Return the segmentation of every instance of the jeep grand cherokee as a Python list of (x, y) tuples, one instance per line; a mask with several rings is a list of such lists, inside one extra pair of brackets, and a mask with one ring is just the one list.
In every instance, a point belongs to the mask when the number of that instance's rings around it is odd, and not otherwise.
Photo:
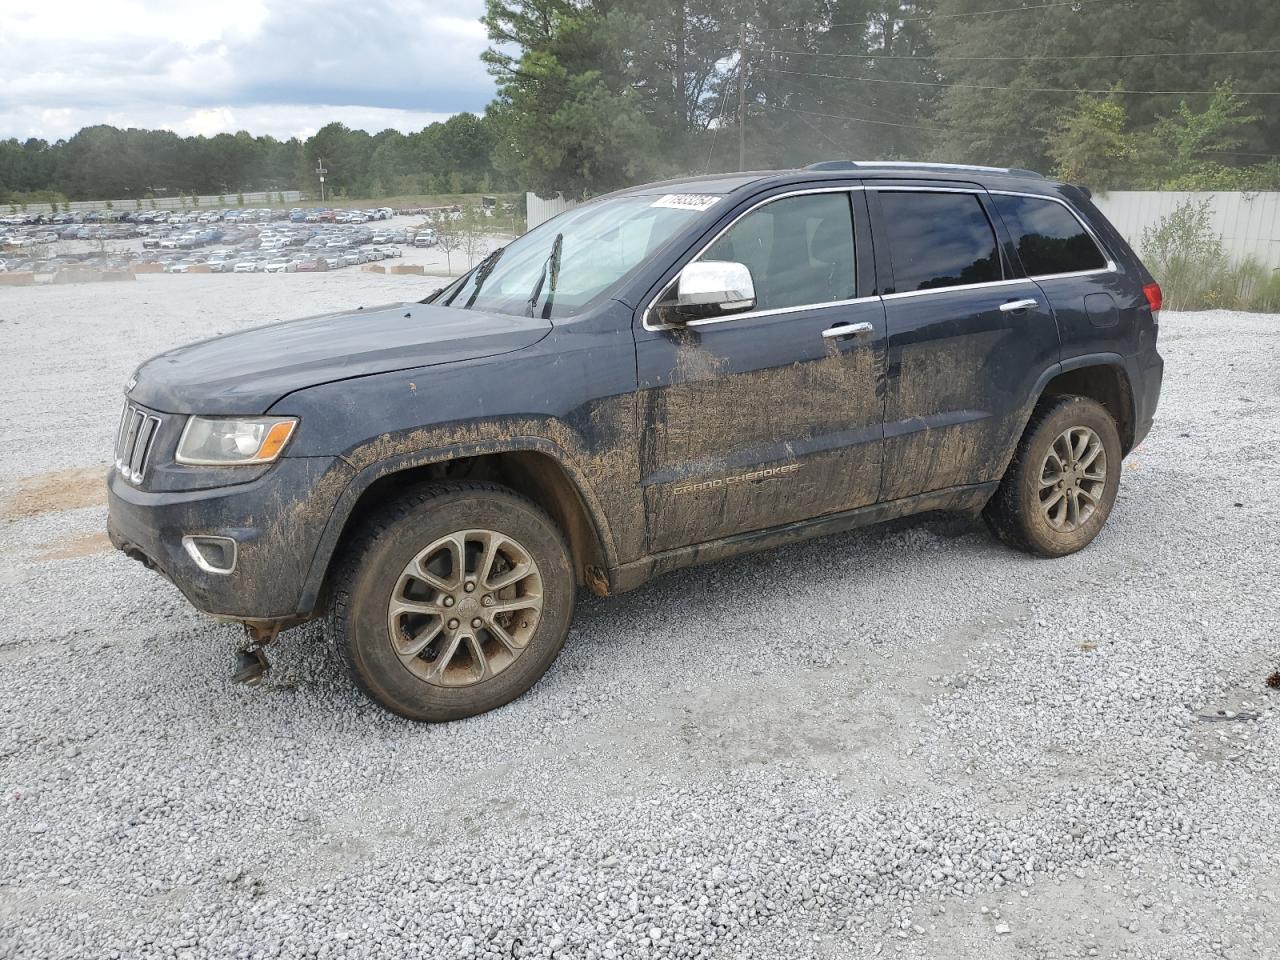
[(554, 662), (568, 630), (579, 583), (601, 594), (627, 590), (674, 568), (928, 510), (980, 514), (1010, 546), (1049, 558), (1081, 550), (1097, 536), (1115, 501), (1123, 458), (1150, 430), (1163, 372), (1156, 348), (1160, 287), (1082, 190), (1013, 169), (832, 161), (802, 170), (724, 175), (641, 186), (587, 202), (533, 229), (424, 301), (261, 326), (168, 352), (143, 364), (129, 385), (109, 485), (109, 529), (114, 545), (162, 572), (202, 611), (247, 625), (248, 677), (279, 629), (321, 616), (354, 682), (385, 707), (414, 719), (442, 721), (490, 710), (524, 693)]

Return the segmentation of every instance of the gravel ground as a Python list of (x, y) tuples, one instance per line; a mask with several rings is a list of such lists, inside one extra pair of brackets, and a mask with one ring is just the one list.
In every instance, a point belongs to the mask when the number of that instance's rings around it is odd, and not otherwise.
[(1162, 316), (1167, 382), (1155, 433), (1127, 460), (1120, 500), (1105, 532), (1085, 553), (1049, 563), (1006, 551), (970, 522), (939, 519), (831, 538), (674, 575), (620, 598), (583, 600), (564, 655), (531, 694), (489, 716), (441, 727), (416, 726), (384, 714), (346, 686), (315, 629), (287, 633), (276, 649), (270, 682), (254, 690), (228, 684), (235, 630), (198, 615), (164, 581), (104, 547), (101, 481), (124, 380), (140, 358), (172, 344), (281, 316), (419, 296), (430, 281), (347, 272), (320, 276), (146, 277), (131, 285), (0, 291), (0, 437), (0, 957), (284, 957), (1177, 958), (1280, 957), (1280, 719), (1263, 677), (1279, 667), (1277, 568), (1280, 552), (1280, 318), (1220, 312)]

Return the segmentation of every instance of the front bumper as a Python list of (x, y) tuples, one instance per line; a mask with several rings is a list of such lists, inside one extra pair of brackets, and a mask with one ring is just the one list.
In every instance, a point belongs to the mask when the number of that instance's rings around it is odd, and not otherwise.
[[(114, 546), (163, 574), (200, 610), (213, 615), (239, 619), (279, 619), (311, 614), (299, 606), (320, 538), (339, 498), (354, 472), (340, 459), (323, 457), (283, 458), (263, 475), (247, 483), (195, 491), (155, 492), (132, 486), (113, 468), (108, 479), (108, 534)], [(232, 573), (220, 574), (203, 571), (183, 546), (183, 536), (231, 537), (237, 544), (237, 563)]]

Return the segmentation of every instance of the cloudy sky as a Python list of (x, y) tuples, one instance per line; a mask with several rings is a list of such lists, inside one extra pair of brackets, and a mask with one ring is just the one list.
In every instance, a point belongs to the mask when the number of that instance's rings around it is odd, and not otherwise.
[(493, 85), (478, 57), (488, 43), (480, 22), (483, 0), (0, 0), (0, 137), (60, 139), (91, 123), (172, 129), (186, 135), (241, 130), (281, 137), (309, 135), (331, 119), (374, 132), (391, 126), (407, 132), (465, 110), (480, 111), (492, 96)]

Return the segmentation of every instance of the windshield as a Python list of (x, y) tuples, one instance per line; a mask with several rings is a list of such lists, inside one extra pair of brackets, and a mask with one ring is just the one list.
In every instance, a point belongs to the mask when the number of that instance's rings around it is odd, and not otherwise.
[(629, 196), (584, 205), (555, 217), (497, 251), (449, 289), (438, 302), (453, 307), (524, 316), (535, 315), (551, 318), (570, 316), (593, 304), (671, 237), (719, 198), (701, 195), (694, 204), (677, 197)]

